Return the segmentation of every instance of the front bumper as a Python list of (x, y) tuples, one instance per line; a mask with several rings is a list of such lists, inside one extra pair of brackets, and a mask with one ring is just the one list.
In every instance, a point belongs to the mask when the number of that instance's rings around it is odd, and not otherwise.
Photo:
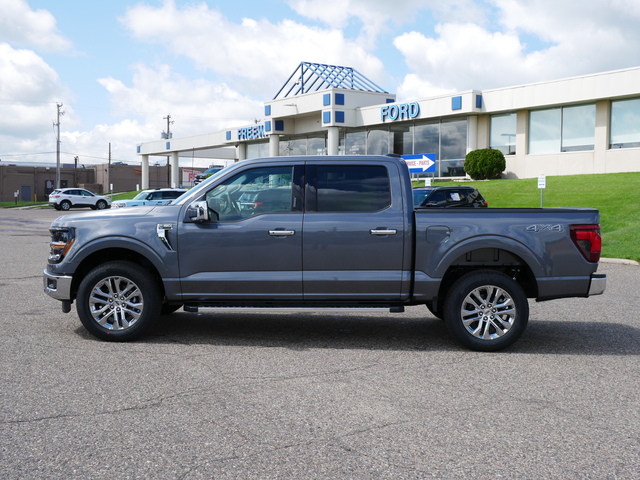
[(46, 270), (44, 270), (43, 274), (44, 292), (53, 298), (62, 301), (71, 301), (71, 293), (72, 277), (64, 275), (55, 275), (50, 273)]

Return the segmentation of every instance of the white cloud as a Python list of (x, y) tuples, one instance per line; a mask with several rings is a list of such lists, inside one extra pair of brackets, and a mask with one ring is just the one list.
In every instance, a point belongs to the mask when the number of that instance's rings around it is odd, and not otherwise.
[(71, 45), (69, 41), (58, 32), (55, 17), (47, 10), (32, 10), (26, 0), (0, 0), (0, 41), (5, 41), (13, 44), (40, 49), (47, 51), (63, 51), (68, 49)]
[(640, 8), (622, 0), (612, 2), (605, 8), (598, 0), (585, 0), (578, 9), (573, 3), (548, 0), (494, 0), (496, 19), (491, 29), (478, 23), (440, 23), (432, 34), (421, 32), (409, 32), (397, 36), (394, 43), (412, 72), (406, 76), (398, 90), (398, 95), (408, 97), (438, 94), (444, 91), (461, 91), (473, 88), (489, 89), (636, 66), (640, 57), (640, 33), (636, 26), (640, 16)]
[(219, 11), (210, 9), (206, 4), (191, 5), (178, 9), (173, 1), (167, 1), (161, 8), (139, 5), (129, 9), (121, 21), (137, 39), (166, 45), (172, 52), (192, 59), (199, 67), (217, 73), (221, 78), (232, 79), (238, 89), (265, 99), (276, 94), (282, 84), (302, 61), (352, 66), (375, 80), (384, 77), (384, 67), (381, 61), (356, 42), (345, 38), (342, 32), (336, 28), (325, 29), (305, 25), (286, 19), (273, 23), (267, 20), (257, 20), (246, 18), (239, 24), (228, 21)]
[(62, 98), (69, 97), (68, 93), (62, 85), (56, 72), (39, 56), (30, 50), (15, 49), (5, 43), (0, 43), (0, 104), (4, 113), (0, 116), (0, 130), (5, 135), (13, 135), (18, 137), (27, 138), (50, 132), (51, 120), (55, 118), (56, 112), (55, 104)]
[(173, 72), (167, 64), (154, 69), (138, 63), (134, 68), (132, 83), (129, 87), (121, 81), (110, 77), (99, 79), (99, 83), (109, 92), (113, 110), (121, 115), (141, 115), (146, 123), (156, 125), (155, 136), (148, 140), (159, 140), (161, 131), (166, 130), (166, 125), (163, 121), (163, 116), (170, 114), (175, 123), (170, 130), (179, 136), (207, 133), (234, 125), (251, 123), (256, 117), (262, 115), (262, 103), (242, 95), (223, 84), (218, 84), (202, 79), (188, 79)]

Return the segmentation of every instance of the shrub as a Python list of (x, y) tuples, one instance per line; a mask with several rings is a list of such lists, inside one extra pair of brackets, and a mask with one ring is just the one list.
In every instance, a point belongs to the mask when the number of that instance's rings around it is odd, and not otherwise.
[(469, 152), (466, 156), (464, 164), (464, 170), (473, 180), (494, 179), (499, 178), (506, 167), (505, 155), (499, 150), (487, 148), (485, 149), (480, 149)]

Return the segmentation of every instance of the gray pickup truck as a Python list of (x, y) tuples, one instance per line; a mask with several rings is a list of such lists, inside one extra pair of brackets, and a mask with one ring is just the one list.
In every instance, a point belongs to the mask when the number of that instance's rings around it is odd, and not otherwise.
[(168, 205), (62, 215), (52, 223), (50, 253), (44, 276), (44, 292), (62, 302), (63, 312), (69, 312), (75, 300), (78, 316), (87, 330), (100, 339), (122, 341), (135, 339), (145, 332), (158, 315), (169, 314), (181, 307), (191, 313), (201, 308), (248, 309), (298, 309), (381, 308), (401, 313), (406, 305), (425, 305), (433, 315), (444, 320), (450, 333), (467, 348), (492, 352), (510, 345), (524, 332), (529, 316), (528, 297), (541, 301), (565, 297), (586, 297), (603, 293), (607, 277), (597, 273), (601, 244), (598, 210), (582, 208), (528, 209), (414, 209), (410, 174), (403, 159), (391, 156), (315, 157), (279, 157), (242, 161), (221, 171)]

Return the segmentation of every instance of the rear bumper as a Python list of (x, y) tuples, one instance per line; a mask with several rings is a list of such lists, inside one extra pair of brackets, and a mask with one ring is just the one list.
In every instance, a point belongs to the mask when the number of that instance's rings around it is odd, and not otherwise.
[(55, 275), (50, 273), (45, 269), (43, 273), (44, 292), (56, 300), (65, 301), (71, 301), (71, 291), (72, 277), (64, 275)]
[(602, 274), (592, 273), (593, 274), (576, 277), (547, 277), (538, 280), (538, 296), (535, 300), (543, 301), (561, 298), (580, 297), (587, 297), (604, 293), (606, 286), (606, 275)]
[(606, 286), (606, 274), (592, 274), (591, 281), (589, 289), (588, 296), (597, 295), (603, 294), (605, 290)]

